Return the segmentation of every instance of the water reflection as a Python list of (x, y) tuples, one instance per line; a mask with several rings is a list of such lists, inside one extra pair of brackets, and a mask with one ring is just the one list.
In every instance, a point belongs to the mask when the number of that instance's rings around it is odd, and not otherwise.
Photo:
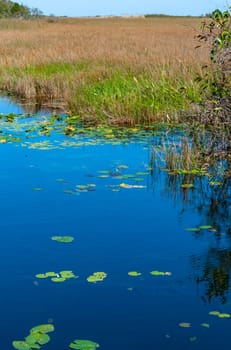
[[(196, 255), (192, 256), (192, 265), (194, 270), (195, 280), (198, 285), (202, 285), (202, 300), (209, 303), (214, 299), (218, 299), (223, 303), (227, 303), (231, 284), (230, 285), (231, 269), (231, 175), (231, 147), (230, 128), (225, 127), (219, 130), (201, 131), (182, 133), (177, 135), (167, 133), (160, 138), (155, 140), (151, 160), (151, 164), (153, 168), (153, 175), (156, 179), (160, 178), (160, 172), (165, 171), (164, 188), (164, 194), (173, 200), (174, 203), (182, 203), (181, 216), (188, 210), (192, 208), (198, 212), (201, 219), (201, 223), (195, 223), (195, 227), (190, 229), (193, 233), (196, 239), (202, 239), (206, 236), (208, 244), (207, 250), (201, 255)], [(200, 229), (200, 225), (207, 225), (208, 229)]]

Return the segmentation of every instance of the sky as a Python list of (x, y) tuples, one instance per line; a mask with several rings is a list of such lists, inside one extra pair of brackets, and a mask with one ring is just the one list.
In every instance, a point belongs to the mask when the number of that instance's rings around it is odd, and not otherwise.
[(45, 15), (66, 16), (74, 17), (85, 16), (108, 15), (128, 15), (155, 14), (184, 15), (193, 15), (191, 16), (203, 15), (207, 13), (211, 13), (214, 9), (218, 8), (225, 11), (231, 4), (231, 0), (22, 0), (17, 2), (19, 2), (31, 8), (34, 7), (40, 9)]

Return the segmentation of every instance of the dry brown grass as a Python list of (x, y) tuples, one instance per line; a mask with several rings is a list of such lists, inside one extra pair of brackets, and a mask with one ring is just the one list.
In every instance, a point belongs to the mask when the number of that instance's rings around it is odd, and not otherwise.
[(111, 63), (113, 65), (122, 65), (147, 69), (151, 67), (167, 64), (171, 64), (172, 68), (179, 65), (196, 66), (208, 61), (207, 53), (193, 49), (196, 44), (194, 37), (199, 27), (201, 19), (197, 18), (153, 18), (117, 18), (73, 19), (56, 19), (51, 23), (47, 20), (21, 22), (7, 25), (7, 21), (0, 27), (0, 67), (24, 67), (28, 65), (35, 65), (57, 62), (73, 62), (86, 60)]
[(200, 96), (195, 83), (195, 74), (200, 71), (202, 66), (209, 61), (207, 50), (194, 50), (197, 43), (194, 37), (198, 31), (201, 19), (195, 18), (153, 17), (155, 18), (91, 18), (43, 19), (35, 21), (0, 20), (0, 88), (27, 99), (33, 99), (40, 103), (57, 103), (80, 115), (100, 116), (124, 120), (141, 117), (149, 121), (155, 119), (157, 115), (186, 108)]

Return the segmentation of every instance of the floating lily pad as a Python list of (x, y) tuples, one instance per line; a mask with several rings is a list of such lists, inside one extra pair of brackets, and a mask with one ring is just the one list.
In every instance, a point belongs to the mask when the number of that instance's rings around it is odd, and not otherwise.
[(12, 344), (15, 349), (20, 350), (30, 350), (31, 348), (31, 346), (25, 341), (13, 341), (13, 343)]
[(48, 334), (39, 332), (35, 331), (37, 332), (31, 332), (31, 334), (26, 338), (26, 342), (32, 345), (31, 346), (31, 348), (34, 340), (34, 343), (39, 343), (37, 344), (43, 345), (47, 344), (50, 340), (50, 338)]
[(60, 277), (55, 277), (51, 278), (52, 283), (53, 282), (57, 282), (58, 283), (61, 282), (59, 283), (66, 281), (66, 278)]
[(210, 311), (209, 314), (210, 315), (218, 316), (220, 313), (219, 311)]
[(231, 316), (230, 314), (226, 313), (219, 313), (218, 317), (221, 318), (230, 318)]
[(137, 277), (142, 275), (142, 273), (135, 271), (131, 271), (127, 273), (129, 274), (128, 275), (133, 277)]
[(69, 279), (73, 278), (77, 278), (79, 276), (75, 276), (75, 275), (71, 270), (68, 270), (64, 271), (60, 271), (61, 278)]
[(94, 350), (99, 347), (99, 344), (95, 342), (88, 340), (74, 340), (69, 346), (70, 348), (78, 350)]
[(102, 281), (107, 277), (107, 274), (104, 272), (96, 272), (94, 273), (87, 278), (87, 281), (91, 283), (94, 283)]
[(34, 327), (30, 330), (31, 333), (34, 332), (46, 333), (53, 332), (54, 330), (54, 325), (50, 323), (46, 324), (44, 324), (38, 325)]
[(47, 277), (57, 277), (57, 273), (55, 272), (46, 272), (45, 275)]
[(172, 273), (167, 271), (168, 272), (157, 271), (159, 270), (153, 270), (155, 271), (151, 271), (150, 274), (154, 276), (171, 276)]
[(207, 323), (202, 323), (201, 326), (205, 328), (210, 328), (210, 325)]
[(191, 323), (185, 322), (181, 322), (183, 323), (179, 323), (179, 326), (183, 328), (190, 328), (191, 327)]
[(63, 243), (69, 243), (73, 242), (74, 238), (75, 237), (69, 236), (54, 236), (50, 238), (52, 239), (52, 240)]
[(185, 230), (188, 231), (196, 232), (200, 231), (200, 228), (198, 227), (194, 227), (190, 228), (186, 228)]
[(210, 225), (204, 225), (197, 227), (201, 230), (205, 230), (212, 229), (212, 226)]
[(38, 273), (40, 274), (36, 274), (35, 277), (40, 279), (44, 279), (48, 277), (47, 274), (46, 274)]

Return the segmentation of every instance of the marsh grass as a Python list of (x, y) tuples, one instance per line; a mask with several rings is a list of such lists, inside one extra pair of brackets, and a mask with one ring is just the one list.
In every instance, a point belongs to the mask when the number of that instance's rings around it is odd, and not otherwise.
[(207, 53), (202, 50), (194, 50), (196, 43), (194, 37), (200, 22), (199, 18), (156, 18), (109, 18), (81, 19), (56, 19), (52, 22), (46, 19), (34, 21), (14, 21), (5, 20), (0, 24), (1, 46), (0, 69), (0, 88), (22, 98), (32, 100), (40, 104), (47, 103), (51, 105), (59, 103), (65, 110), (78, 115), (85, 119), (94, 119), (111, 123), (127, 124), (146, 123), (157, 120), (176, 118), (180, 111), (188, 111), (192, 109), (192, 105), (201, 99), (199, 85), (194, 78), (200, 73), (202, 65), (208, 62)]

